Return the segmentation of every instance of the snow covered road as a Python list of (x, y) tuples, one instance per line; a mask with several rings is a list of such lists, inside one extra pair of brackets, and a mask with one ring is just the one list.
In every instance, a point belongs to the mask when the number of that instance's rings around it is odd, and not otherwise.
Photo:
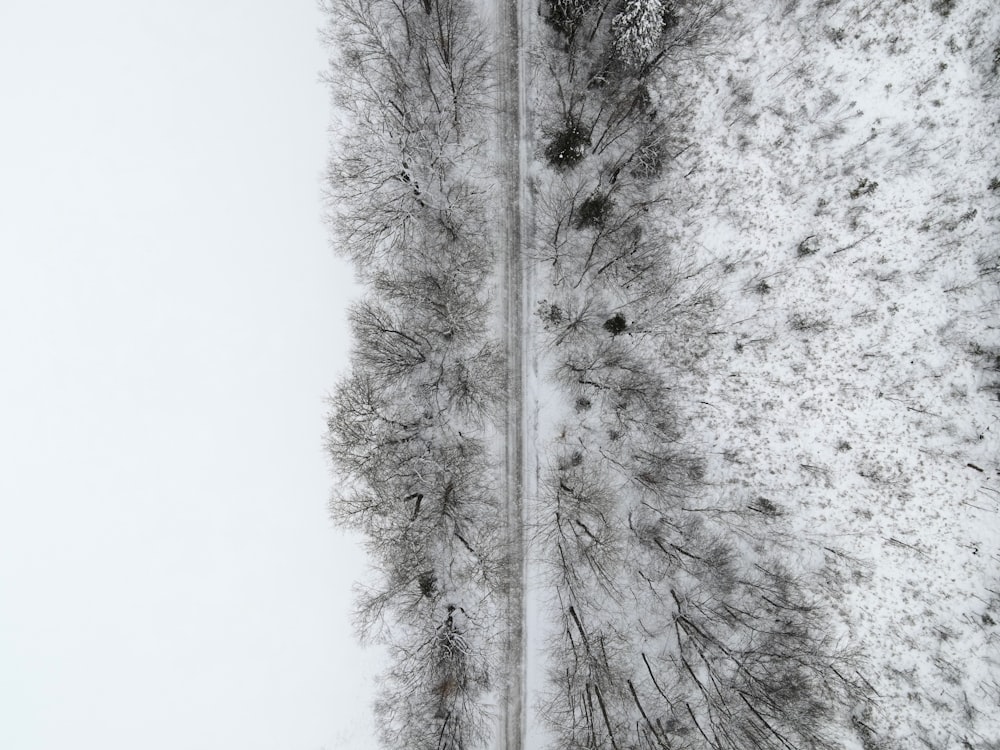
[(524, 734), (524, 676), (525, 670), (524, 587), (526, 568), (524, 543), (525, 427), (524, 390), (525, 344), (523, 307), (525, 227), (522, 214), (524, 189), (522, 165), (526, 157), (523, 147), (524, 118), (521, 52), (520, 6), (517, 0), (498, 0), (495, 6), (498, 56), (497, 141), (499, 171), (502, 177), (502, 210), (499, 217), (503, 274), (501, 295), (504, 327), (503, 333), (507, 368), (506, 412), (504, 426), (504, 493), (506, 528), (506, 546), (510, 562), (510, 577), (507, 600), (506, 681), (502, 689), (498, 741), (499, 750), (522, 750)]

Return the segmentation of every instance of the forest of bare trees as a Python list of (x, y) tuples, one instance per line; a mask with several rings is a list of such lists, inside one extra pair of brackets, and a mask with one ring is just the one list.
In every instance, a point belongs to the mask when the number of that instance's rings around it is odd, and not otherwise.
[(683, 98), (653, 105), (647, 84), (677, 55), (694, 55), (722, 4), (685, 2), (565, 2), (549, 4), (541, 49), (540, 101), (552, 103), (540, 116), (539, 150), (551, 169), (538, 200), (536, 254), (547, 269), (546, 299), (538, 309), (552, 380), (563, 396), (565, 418), (552, 451), (555, 463), (538, 498), (540, 549), (559, 622), (548, 665), (550, 685), (543, 713), (559, 748), (712, 748), (840, 748), (852, 710), (866, 694), (849, 652), (836, 640), (812, 592), (823, 571), (801, 567), (778, 507), (714, 493), (695, 442), (685, 429), (685, 401), (694, 395), (672, 386), (673, 376), (691, 367), (715, 320), (714, 266), (695, 267), (654, 218), (683, 206), (671, 192), (685, 187), (672, 162), (689, 146)]
[(338, 250), (352, 260), (367, 292), (349, 314), (355, 343), (351, 371), (332, 395), (327, 446), (340, 480), (330, 510), (340, 524), (363, 532), (376, 576), (358, 592), (357, 624), (363, 639), (386, 646), (392, 666), (382, 678), (376, 713), (384, 747), (457, 749), (483, 746), (490, 732), (486, 696), (496, 681), (500, 625), (497, 597), (507, 584), (507, 564), (501, 544), (494, 448), (488, 438), (503, 390), (503, 364), (490, 324), (489, 289), (495, 260), (484, 215), (489, 186), (482, 173), (481, 153), (487, 134), (491, 60), (482, 29), (463, 0), (416, 2), (346, 0), (329, 5), (329, 42), (336, 55), (329, 81), (345, 121), (337, 133), (329, 170), (329, 214)]
[[(534, 241), (525, 252), (543, 273), (536, 316), (546, 380), (564, 417), (550, 444), (534, 446), (550, 466), (535, 498), (532, 562), (541, 565), (556, 638), (544, 648), (548, 683), (541, 700), (554, 748), (670, 749), (833, 748), (867, 693), (849, 649), (829, 629), (811, 587), (822, 571), (798, 564), (796, 546), (775, 504), (714, 493), (696, 442), (685, 430), (686, 393), (672, 383), (702, 355), (717, 313), (716, 266), (695, 266), (654, 217), (677, 206), (675, 160), (690, 145), (684, 100), (654, 102), (648, 82), (679, 55), (696, 55), (722, 5), (684, 0), (555, 0), (544, 5), (537, 51), (537, 159), (545, 165), (535, 187)], [(502, 664), (503, 591), (519, 584), (503, 544), (498, 445), (506, 366), (498, 336), (496, 235), (488, 218), (499, 195), (487, 156), (494, 88), (492, 42), (464, 0), (341, 0), (329, 6), (329, 41), (336, 54), (329, 81), (343, 115), (329, 169), (329, 215), (338, 250), (353, 261), (367, 293), (352, 309), (353, 368), (332, 396), (328, 446), (340, 482), (330, 510), (340, 524), (363, 532), (378, 576), (358, 594), (358, 629), (365, 639), (385, 645), (391, 661), (376, 709), (385, 748), (470, 748), (487, 747)]]

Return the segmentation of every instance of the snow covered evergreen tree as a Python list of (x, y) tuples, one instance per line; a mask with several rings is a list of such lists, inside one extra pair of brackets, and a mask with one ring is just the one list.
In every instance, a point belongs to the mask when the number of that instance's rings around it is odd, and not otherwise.
[(663, 0), (625, 0), (620, 11), (612, 22), (613, 48), (615, 58), (630, 68), (639, 68), (650, 57), (662, 35), (664, 27), (664, 17), (666, 8)]

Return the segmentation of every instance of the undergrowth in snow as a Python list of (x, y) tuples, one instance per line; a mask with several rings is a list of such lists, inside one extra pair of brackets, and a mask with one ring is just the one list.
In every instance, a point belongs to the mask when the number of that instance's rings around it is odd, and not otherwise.
[(660, 76), (655, 90), (662, 107), (678, 100), (689, 104), (691, 146), (678, 156), (675, 210), (658, 213), (661, 230), (699, 262), (719, 267), (720, 314), (708, 334), (712, 343), (685, 379), (684, 388), (700, 404), (690, 430), (703, 440), (711, 491), (775, 509), (793, 526), (806, 556), (823, 557), (831, 577), (816, 593), (827, 597), (842, 637), (861, 647), (874, 700), (854, 717), (863, 748), (1000, 748), (1000, 503), (998, 395), (1000, 199), (996, 186), (1000, 116), (1000, 10), (990, 2), (846, 1), (758, 2), (731, 0), (706, 49)]

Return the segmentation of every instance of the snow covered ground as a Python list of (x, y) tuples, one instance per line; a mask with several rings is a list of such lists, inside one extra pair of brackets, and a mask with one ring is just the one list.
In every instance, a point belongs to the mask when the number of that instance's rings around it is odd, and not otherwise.
[(688, 106), (692, 121), (671, 208), (659, 217), (663, 231), (696, 262), (718, 266), (722, 309), (684, 388), (696, 413), (690, 432), (711, 459), (707, 478), (719, 496), (741, 496), (750, 504), (765, 498), (800, 532), (804, 567), (826, 560), (838, 577), (827, 588), (843, 640), (860, 648), (869, 666), (863, 675), (878, 696), (871, 709), (855, 717), (864, 748), (1000, 748), (1000, 428), (998, 404), (998, 256), (1000, 252), (1000, 139), (1000, 8), (988, 0), (869, 0), (768, 2), (733, 0), (717, 22), (714, 40), (658, 81), (660, 106)]

